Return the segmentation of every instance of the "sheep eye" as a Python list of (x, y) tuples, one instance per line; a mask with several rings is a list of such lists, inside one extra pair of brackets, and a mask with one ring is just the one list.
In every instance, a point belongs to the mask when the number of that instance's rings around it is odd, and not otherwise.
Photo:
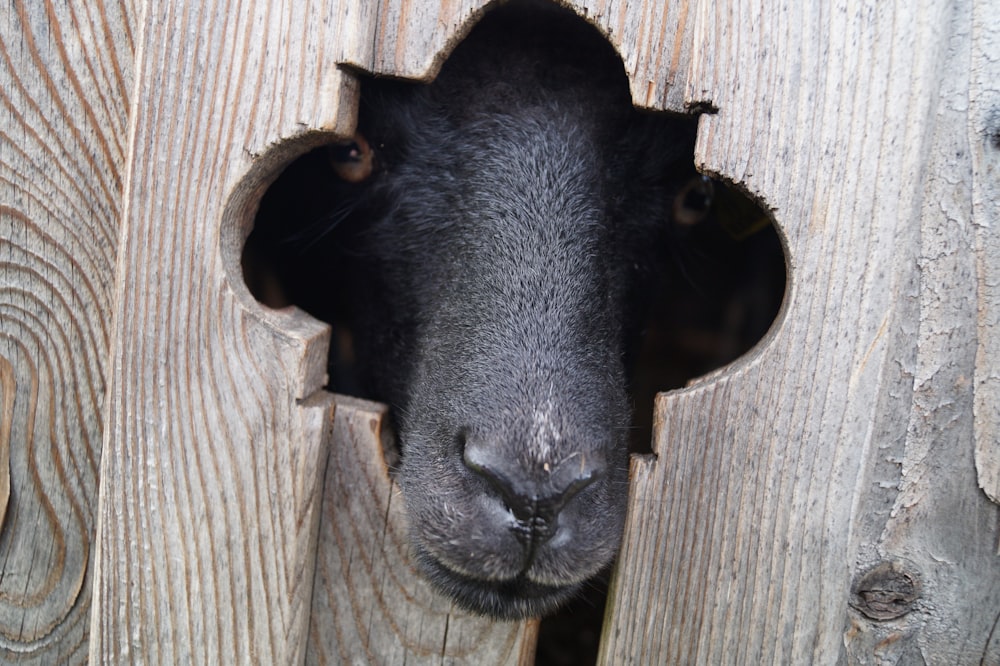
[(714, 191), (713, 181), (708, 176), (700, 175), (689, 180), (681, 189), (675, 197), (673, 207), (674, 219), (678, 224), (689, 226), (702, 222), (708, 215), (713, 203)]
[(360, 183), (367, 179), (372, 173), (374, 166), (374, 152), (364, 137), (359, 132), (351, 139), (328, 146), (329, 159), (335, 173), (343, 180), (350, 183)]

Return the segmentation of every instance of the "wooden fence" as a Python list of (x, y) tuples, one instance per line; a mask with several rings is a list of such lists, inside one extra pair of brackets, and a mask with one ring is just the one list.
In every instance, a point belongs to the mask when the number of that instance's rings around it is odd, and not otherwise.
[[(267, 311), (251, 297), (240, 276), (240, 252), (261, 194), (289, 159), (353, 127), (358, 87), (348, 67), (427, 80), (484, 9), (482, 1), (326, 0), (169, 1), (11, 0), (0, 14), (0, 390), (0, 661), (23, 663), (531, 663), (536, 623), (494, 624), (461, 614), (428, 589), (407, 563), (401, 510), (381, 460), (380, 407), (321, 392), (328, 333), (302, 313)], [(668, 109), (705, 108), (695, 155), (702, 168), (734, 181), (768, 204), (787, 243), (790, 280), (785, 306), (770, 337), (736, 364), (657, 400), (655, 455), (634, 460), (627, 536), (613, 581), (600, 658), (605, 664), (852, 663), (1000, 664), (1000, 44), (1000, 6), (992, 0), (746, 2), (581, 0), (568, 3), (605, 33), (623, 56), (637, 106)]]

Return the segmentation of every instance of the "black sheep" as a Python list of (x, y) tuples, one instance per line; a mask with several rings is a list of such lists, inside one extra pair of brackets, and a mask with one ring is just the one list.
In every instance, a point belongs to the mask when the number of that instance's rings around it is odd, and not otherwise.
[(627, 445), (630, 414), (626, 368), (647, 299), (668, 259), (673, 195), (692, 172), (694, 118), (645, 114), (633, 109), (621, 60), (597, 31), (562, 10), (532, 10), (529, 16), (514, 7), (491, 12), (453, 53), (432, 85), (419, 85), (375, 79), (364, 83), (357, 140), (329, 152), (344, 180), (335, 185), (336, 208), (322, 226), (299, 234), (312, 255), (350, 274), (349, 302), (315, 302), (316, 313), (350, 311), (362, 391), (393, 406), (402, 454), (398, 475), (410, 521), (412, 546), (428, 579), (464, 607), (501, 619), (548, 614), (615, 558), (621, 537), (627, 494)]

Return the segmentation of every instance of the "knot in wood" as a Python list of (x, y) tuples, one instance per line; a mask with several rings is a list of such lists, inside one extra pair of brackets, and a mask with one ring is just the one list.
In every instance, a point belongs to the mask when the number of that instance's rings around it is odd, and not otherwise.
[(914, 610), (921, 593), (921, 586), (919, 578), (912, 567), (901, 561), (884, 561), (870, 569), (857, 580), (853, 588), (850, 605), (870, 619), (884, 621), (899, 618)]

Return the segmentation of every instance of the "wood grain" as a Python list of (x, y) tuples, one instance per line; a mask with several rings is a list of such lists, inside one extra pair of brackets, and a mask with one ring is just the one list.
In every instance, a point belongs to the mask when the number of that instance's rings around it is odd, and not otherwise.
[(263, 2), (245, 3), (150, 2), (140, 32), (138, 86), (126, 180), (122, 256), (116, 288), (106, 443), (102, 460), (96, 582), (89, 658), (94, 662), (201, 663), (299, 663), (304, 658), (325, 454), (330, 432), (332, 400), (316, 393), (323, 382), (328, 330), (300, 313), (267, 311), (250, 297), (241, 278), (239, 255), (261, 193), (284, 163), (336, 131), (351, 133), (356, 89), (336, 67), (335, 48), (345, 12), (336, 2)]
[(338, 396), (333, 447), (327, 467), (317, 569), (307, 664), (371, 663), (376, 664), (532, 664), (538, 622), (516, 623), (493, 622), (456, 609), (450, 600), (435, 592), (416, 570), (409, 553), (406, 518), (399, 490), (390, 478), (383, 453), (385, 406)]
[[(972, 159), (971, 182), (972, 218), (975, 229), (978, 327), (979, 336), (974, 381), (974, 422), (976, 446), (976, 461), (980, 486), (994, 502), (1000, 503), (1000, 359), (1000, 234), (1000, 208), (996, 204), (996, 183), (1000, 181), (1000, 88), (996, 83), (1000, 78), (1000, 11), (986, 2), (974, 3), (971, 31), (968, 142)], [(1000, 538), (997, 546), (1000, 553)]]
[[(672, 2), (629, 2), (625, 0), (591, 0), (563, 3), (601, 31), (618, 50), (629, 78), (635, 104), (640, 107), (683, 111), (693, 102), (684, 98), (685, 82), (692, 35), (690, 14), (693, 4), (683, 0)], [(362, 20), (374, 30), (374, 41), (352, 40), (344, 49), (343, 60), (369, 72), (426, 81), (432, 80), (449, 54), (487, 9), (494, 4), (485, 0), (440, 0), (436, 2), (414, 2), (410, 0), (384, 0), (379, 3), (371, 3)]]
[[(688, 389), (660, 396), (655, 458), (636, 460), (626, 539), (613, 585), (614, 605), (601, 648), (603, 663), (994, 663), (995, 624), (1000, 608), (1000, 560), (996, 556), (999, 510), (978, 490), (973, 459), (973, 435), (996, 446), (996, 428), (974, 418), (973, 377), (978, 369), (995, 367), (997, 351), (978, 342), (996, 337), (977, 320), (977, 302), (995, 309), (996, 287), (986, 273), (977, 281), (976, 229), (988, 229), (1000, 198), (997, 181), (974, 178), (968, 111), (970, 49), (986, 49), (996, 61), (995, 42), (983, 42), (983, 8), (934, 0), (914, 3), (699, 3), (688, 95), (709, 98), (719, 113), (703, 118), (695, 155), (707, 170), (744, 185), (771, 208), (788, 244), (790, 282), (785, 310), (770, 337), (745, 359)], [(875, 593), (873, 568), (894, 562), (922, 586), (920, 596), (892, 621), (875, 620), (850, 602)]]
[(133, 85), (133, 58), (136, 12), (130, 2), (16, 2), (6, 3), (0, 27), (0, 494), (3, 500), (3, 526), (0, 535), (0, 663), (80, 663), (86, 656), (102, 426), (128, 115)]

